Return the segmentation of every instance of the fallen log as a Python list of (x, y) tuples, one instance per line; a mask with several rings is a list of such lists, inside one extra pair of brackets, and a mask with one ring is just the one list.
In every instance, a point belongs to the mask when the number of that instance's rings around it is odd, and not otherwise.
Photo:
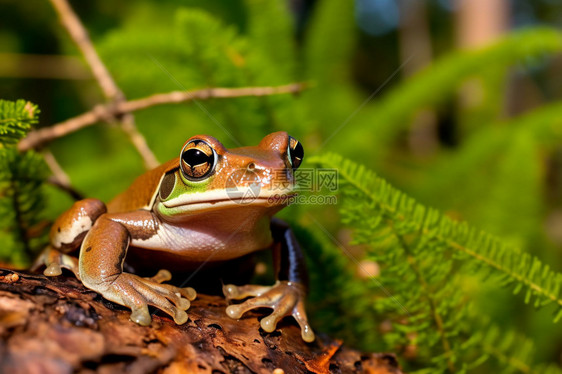
[(178, 327), (166, 314), (154, 313), (152, 326), (144, 327), (129, 321), (129, 310), (104, 299), (96, 293), (87, 289), (76, 278), (63, 276), (52, 278), (4, 269), (0, 269), (0, 373), (20, 374), (35, 373), (55, 374), (74, 373), (231, 373), (371, 373), (376, 374), (401, 373), (394, 355), (378, 353), (362, 353), (343, 346), (341, 342), (318, 333), (315, 343), (303, 343), (298, 326), (291, 320), (281, 322), (277, 331), (269, 334), (259, 329), (258, 319), (265, 314), (250, 312), (238, 321), (228, 318), (224, 312), (226, 305), (224, 298), (219, 296), (198, 295), (188, 312), (189, 321)]

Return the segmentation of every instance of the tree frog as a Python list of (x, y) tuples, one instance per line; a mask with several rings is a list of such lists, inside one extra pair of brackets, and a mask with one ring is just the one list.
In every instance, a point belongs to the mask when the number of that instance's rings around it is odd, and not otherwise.
[[(130, 259), (140, 260), (154, 269), (163, 264), (169, 269), (192, 269), (197, 266), (232, 260), (268, 247), (273, 249), (277, 281), (273, 286), (227, 284), (222, 287), (227, 300), (249, 300), (226, 307), (226, 315), (237, 320), (248, 310), (266, 307), (274, 310), (259, 322), (264, 331), (273, 333), (280, 319), (292, 315), (300, 327), (303, 341), (312, 342), (315, 336), (308, 322), (304, 306), (307, 283), (307, 276), (302, 252), (288, 225), (272, 216), (286, 205), (293, 193), (295, 183), (294, 172), (302, 162), (304, 153), (301, 143), (283, 131), (265, 136), (257, 146), (227, 149), (215, 138), (205, 135), (194, 136), (186, 141), (178, 157), (138, 177), (128, 189), (106, 204), (96, 199), (86, 199), (77, 202), (54, 222), (50, 232), (50, 245), (39, 258), (37, 263), (46, 266), (44, 274), (48, 276), (61, 275), (61, 267), (71, 270), (86, 287), (97, 292), (107, 299), (131, 309), (131, 320), (142, 325), (149, 325), (151, 321), (148, 305), (154, 306), (170, 315), (178, 325), (188, 320), (186, 311), (196, 296), (194, 289), (162, 283), (171, 279), (170, 270), (160, 270), (154, 277), (143, 277), (124, 270)], [(79, 248), (79, 258), (70, 255)]]

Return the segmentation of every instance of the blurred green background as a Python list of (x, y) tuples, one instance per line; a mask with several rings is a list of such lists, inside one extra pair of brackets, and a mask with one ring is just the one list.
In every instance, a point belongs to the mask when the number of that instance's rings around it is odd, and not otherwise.
[[(175, 157), (186, 139), (197, 133), (212, 134), (228, 147), (237, 145), (221, 128), (226, 127), (236, 140), (245, 145), (255, 144), (267, 133), (284, 129), (303, 143), (306, 156), (331, 151), (367, 166), (421, 203), (438, 208), (456, 220), (465, 220), (537, 256), (557, 271), (562, 271), (562, 38), (562, 2), (554, 0), (292, 0), (206, 0), (146, 1), (128, 2), (71, 2), (114, 78), (129, 100), (168, 91), (214, 87), (272, 86), (296, 82), (309, 82), (311, 87), (300, 94), (199, 101), (205, 110), (194, 104), (163, 105), (135, 113), (137, 125), (160, 162)], [(41, 111), (39, 127), (53, 125), (90, 109), (105, 100), (75, 45), (71, 41), (48, 1), (2, 1), (0, 5), (0, 97), (7, 100), (26, 99), (39, 105)], [(75, 132), (47, 145), (79, 192), (108, 201), (144, 171), (142, 159), (117, 125), (100, 124)], [(476, 311), (498, 325), (528, 336), (535, 344), (534, 362), (562, 363), (562, 325), (552, 323), (551, 309), (534, 310), (510, 290), (463, 273), (466, 297), (474, 301)], [(395, 351), (406, 368), (417, 369), (432, 365), (416, 359), (415, 341), (407, 347), (385, 346), (378, 331), (364, 331), (368, 338), (346, 328), (356, 322), (329, 320), (350, 317), (327, 312), (311, 305), (312, 325), (363, 349), (383, 349)], [(281, 215), (299, 226), (311, 226), (311, 213), (358, 259), (365, 254), (363, 248), (350, 244), (352, 234), (341, 226), (336, 207), (296, 206), (286, 209)], [(69, 206), (72, 200), (63, 192), (50, 187), (45, 217), (50, 220)], [(322, 264), (322, 258), (310, 258), (311, 273)], [(495, 372), (494, 365), (473, 372)], [(349, 260), (345, 265), (353, 272), (357, 264)], [(326, 298), (326, 294), (311, 295), (316, 300)], [(306, 243), (308, 233), (299, 234)], [(354, 305), (337, 305), (343, 310)], [(320, 275), (313, 282), (322, 283)]]

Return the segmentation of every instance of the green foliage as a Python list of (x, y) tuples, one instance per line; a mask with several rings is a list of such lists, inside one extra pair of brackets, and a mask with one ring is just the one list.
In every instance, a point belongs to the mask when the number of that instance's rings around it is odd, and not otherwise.
[[(100, 52), (126, 93), (133, 92), (135, 97), (174, 90), (188, 90), (209, 87), (238, 87), (264, 85), (286, 84), (294, 81), (294, 45), (289, 38), (289, 25), (280, 1), (275, 7), (268, 6), (270, 16), (278, 21), (264, 25), (264, 16), (258, 12), (265, 6), (258, 1), (249, 2), (251, 33), (243, 36), (234, 26), (222, 22), (207, 11), (196, 8), (176, 8), (174, 20), (161, 19), (151, 11), (141, 8), (131, 15), (125, 27), (107, 35), (99, 44)], [(188, 106), (173, 106), (138, 116), (139, 125), (151, 139), (159, 139), (158, 143), (150, 144), (156, 152), (169, 159), (173, 155), (163, 152), (171, 149), (170, 140), (162, 140), (159, 136), (157, 127), (145, 125), (154, 121), (165, 122), (171, 132), (184, 133), (186, 138), (198, 132), (214, 134), (228, 145), (256, 143), (263, 133), (270, 132), (287, 124), (296, 123), (290, 106), (295, 100), (288, 95), (282, 97), (264, 98), (248, 97), (192, 103)], [(269, 41), (269, 49), (259, 49), (271, 33), (282, 42)], [(152, 23), (149, 31), (144, 25), (148, 22)], [(277, 110), (271, 111), (273, 105)]]
[[(556, 235), (545, 236), (544, 227), (560, 214), (562, 109), (555, 64), (548, 58), (562, 50), (560, 30), (541, 28), (512, 32), (482, 50), (443, 52), (444, 39), (451, 48), (451, 27), (432, 19), (431, 32), (437, 59), (417, 74), (404, 80), (396, 54), (397, 34), (371, 38), (356, 28), (354, 2), (335, 0), (317, 1), (301, 33), (295, 30), (295, 16), (285, 0), (166, 0), (158, 2), (147, 0), (124, 6), (73, 4), (84, 19), (104, 63), (129, 99), (165, 92), (216, 86), (236, 87), (308, 81), (310, 88), (300, 94), (213, 100), (155, 107), (135, 113), (136, 124), (161, 162), (176, 156), (185, 139), (197, 133), (214, 135), (228, 147), (255, 144), (270, 131), (285, 130), (303, 142), (307, 156), (319, 149), (333, 151), (372, 167), (406, 192), (400, 193), (379, 177), (337, 156), (316, 157), (321, 164), (339, 168), (343, 182), (342, 223), (352, 228), (356, 246), (349, 242), (334, 207), (292, 207), (281, 212), (290, 218), (307, 255), (311, 279), (309, 311), (313, 328), (340, 338), (362, 350), (395, 351), (408, 371), (560, 373), (560, 368), (536, 365), (558, 355), (562, 332), (543, 316), (551, 307), (534, 312), (522, 300), (539, 306), (548, 303), (561, 309), (560, 276), (558, 272), (562, 261)], [(21, 263), (43, 243), (35, 228), (41, 226), (42, 186), (47, 169), (36, 153), (19, 154), (13, 146), (36, 120), (37, 108), (20, 101), (0, 103), (0, 259)], [(107, 202), (142, 172), (141, 159), (117, 126), (93, 126), (53, 142), (51, 149), (79, 191)], [(59, 122), (94, 105), (91, 89), (95, 82), (71, 83), (46, 79), (36, 86), (22, 83), (20, 87), (49, 93), (48, 121)], [(420, 111), (432, 111), (440, 128), (452, 132), (453, 143), (430, 134), (437, 147), (421, 158), (410, 145), (413, 120)], [(513, 76), (528, 79), (533, 94), (522, 98), (540, 106), (518, 117), (510, 118), (516, 92), (505, 92), (514, 83)], [(49, 18), (38, 29), (51, 32), (74, 56), (78, 52), (50, 12), (34, 12), (36, 19)], [(433, 206), (503, 239), (484, 234), (424, 206)], [(362, 272), (366, 260), (380, 265), (381, 275), (367, 279)], [(7, 35), (8, 45), (22, 45), (13, 53), (38, 53), (25, 48), (17, 33)], [(48, 203), (58, 213), (71, 204), (69, 198), (61, 204), (50, 196)], [(61, 49), (38, 52), (61, 53)], [(526, 297), (511, 294), (512, 289)], [(497, 287), (509, 283), (513, 288)]]
[(39, 112), (37, 106), (26, 101), (20, 100), (13, 102), (4, 100), (0, 100), (0, 144), (7, 145), (13, 145), (20, 139), (27, 134), (33, 124), (37, 123), (37, 116)]
[[(540, 191), (544, 178), (543, 159), (546, 151), (553, 150), (562, 138), (562, 104), (552, 103), (513, 119), (491, 124), (467, 138), (461, 147), (452, 152), (446, 152), (440, 160), (434, 163), (421, 183), (418, 193), (424, 200), (440, 208), (462, 212), (467, 220), (478, 223), (492, 232), (514, 240), (522, 245), (526, 245), (523, 238), (532, 238), (536, 233), (536, 221), (545, 208)], [(515, 216), (519, 217), (516, 221), (510, 218)], [(455, 190), (455, 194), (446, 193)]]
[(44, 202), (41, 188), (47, 176), (46, 167), (41, 156), (33, 152), (20, 153), (14, 146), (30, 129), (32, 124), (37, 122), (38, 109), (34, 104), (21, 100), (14, 102), (0, 100), (0, 116), (3, 128), (0, 137), (0, 237), (2, 241), (0, 248), (0, 260), (7, 261), (20, 265), (27, 263), (30, 259), (44, 243), (44, 236), (38, 226), (41, 222), (40, 214), (44, 206)]
[[(368, 256), (383, 266), (379, 282), (384, 286), (383, 291), (373, 305), (373, 313), (390, 317), (394, 323), (392, 331), (383, 336), (389, 348), (403, 347), (414, 341), (419, 350), (418, 357), (422, 362), (432, 362), (432, 370), (455, 372), (467, 370), (480, 361), (474, 357), (473, 348), (483, 341), (476, 341), (474, 336), (469, 339), (475, 323), (470, 321), (459, 272), (475, 271), (480, 274), (493, 274), (496, 281), (505, 284), (513, 284), (515, 294), (524, 291), (526, 302), (533, 302), (536, 307), (552, 304), (556, 304), (555, 323), (562, 317), (562, 274), (555, 272), (537, 258), (503, 243), (494, 237), (447, 218), (434, 209), (427, 208), (391, 186), (377, 175), (356, 164), (337, 155), (331, 154), (313, 159), (324, 167), (338, 168), (344, 201), (342, 212), (342, 221), (354, 229), (354, 243), (369, 245)], [(505, 344), (508, 353), (509, 344)]]
[(490, 358), (495, 360), (500, 366), (497, 372), (506, 373), (523, 373), (546, 374), (557, 374), (562, 372), (559, 366), (551, 365), (534, 365), (533, 357), (535, 353), (535, 347), (532, 341), (512, 331), (504, 332), (496, 326), (487, 325), (486, 328), (476, 332), (472, 340), (477, 343), (483, 354), (481, 360)]
[[(469, 78), (479, 77), (479, 75), (488, 71), (496, 71), (500, 67), (531, 65), (537, 61), (562, 50), (562, 35), (557, 31), (550, 29), (530, 29), (513, 33), (486, 48), (475, 50), (453, 52), (441, 58), (411, 78), (403, 81), (383, 98), (362, 112), (359, 119), (362, 123), (373, 131), (362, 133), (358, 139), (365, 147), (369, 147), (378, 152), (387, 151), (399, 134), (409, 126), (412, 116), (422, 109), (433, 108), (448, 102), (456, 94), (456, 90)], [(484, 97), (482, 101), (494, 101), (494, 98)], [(380, 152), (377, 157), (381, 157)]]
[(253, 70), (256, 74), (257, 83), (261, 85), (268, 85), (283, 84), (297, 79), (296, 70), (296, 46), (294, 40), (294, 26), (289, 13), (288, 4), (282, 0), (246, 0), (248, 15), (248, 31), (247, 36), (251, 43), (250, 59), (249, 64), (253, 65)]
[(378, 332), (381, 321), (376, 318), (365, 318), (365, 310), (369, 309), (375, 295), (371, 291), (370, 286), (356, 276), (355, 263), (351, 263), (347, 257), (342, 255), (342, 247), (338, 246), (331, 233), (324, 228), (312, 215), (308, 214), (301, 221), (293, 225), (295, 233), (302, 246), (307, 249), (305, 253), (309, 269), (311, 295), (309, 296), (307, 312), (319, 326), (322, 326), (325, 331), (332, 331), (334, 336), (344, 340), (346, 344), (364, 349), (382, 349)]
[(357, 35), (354, 23), (354, 11), (353, 2), (333, 0), (326, 0), (313, 16), (306, 34), (303, 51), (303, 64), (302, 68), (306, 75), (303, 79), (311, 79), (316, 87), (303, 94), (303, 99), (311, 118), (307, 125), (310, 130), (321, 133), (325, 137), (330, 136), (341, 124), (345, 122), (348, 116), (356, 110), (360, 102), (357, 90), (350, 82), (351, 72), (347, 67), (352, 59)]

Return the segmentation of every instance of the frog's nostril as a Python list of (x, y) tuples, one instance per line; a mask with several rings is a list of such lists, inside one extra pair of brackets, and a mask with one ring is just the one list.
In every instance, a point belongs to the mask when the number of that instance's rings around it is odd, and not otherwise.
[(248, 164), (247, 169), (250, 170), (254, 170), (256, 166), (255, 167), (255, 163), (251, 162), (253, 163)]

